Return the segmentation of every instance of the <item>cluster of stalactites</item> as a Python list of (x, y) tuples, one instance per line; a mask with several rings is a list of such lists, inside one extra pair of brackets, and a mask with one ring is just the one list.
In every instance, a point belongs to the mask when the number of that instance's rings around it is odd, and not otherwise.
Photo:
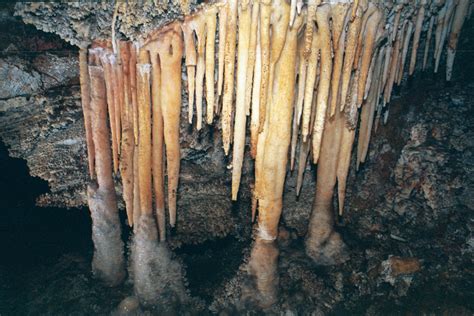
[[(232, 199), (237, 200), (246, 143), (247, 125), (250, 133), (250, 156), (256, 160), (253, 217), (258, 205), (260, 233), (266, 239), (275, 239), (288, 161), (292, 171), (297, 164), (297, 194), (299, 194), (308, 157), (315, 163), (324, 159), (330, 159), (328, 179), (317, 179), (334, 187), (337, 178), (340, 213), (343, 209), (345, 186), (356, 129), (360, 125), (357, 153), (357, 166), (366, 159), (372, 127), (377, 126), (382, 114), (387, 118), (389, 101), (395, 84), (400, 85), (406, 69), (411, 76), (415, 70), (420, 39), (424, 31), (426, 36), (423, 58), (423, 69), (427, 66), (434, 36), (434, 65), (437, 72), (444, 47), (447, 41), (447, 79), (450, 80), (458, 36), (466, 16), (471, 9), (469, 0), (399, 1), (386, 5), (380, 2), (367, 0), (341, 1), (309, 0), (306, 5), (300, 0), (229, 0), (207, 5), (201, 10), (150, 34), (139, 44), (112, 41), (113, 50), (106, 44), (97, 44), (89, 50), (89, 60), (94, 59), (104, 69), (112, 144), (114, 172), (120, 171), (129, 223), (134, 223), (141, 212), (156, 212), (161, 238), (164, 239), (165, 216), (164, 171), (166, 165), (170, 224), (174, 227), (176, 216), (176, 195), (179, 173), (179, 119), (181, 100), (181, 64), (183, 54), (187, 74), (188, 122), (200, 130), (204, 123), (211, 124), (220, 116), (224, 151), (228, 155), (232, 145)], [(94, 156), (89, 152), (89, 167), (94, 165)], [(325, 138), (332, 146), (321, 146)], [(89, 149), (94, 147), (87, 135)]]
[[(165, 165), (167, 177), (169, 219), (171, 226), (175, 226), (176, 214), (176, 200), (180, 163), (179, 134), (179, 121), (181, 101), (181, 66), (183, 46), (180, 25), (174, 24), (160, 30), (158, 37), (147, 45), (140, 47), (129, 42), (121, 41), (116, 44), (116, 53), (112, 48), (111, 43), (94, 43), (88, 51), (81, 51), (81, 86), (85, 87), (93, 84), (87, 75), (88, 66), (93, 65), (102, 69), (105, 86), (104, 97), (107, 103), (109, 127), (111, 138), (111, 147), (94, 149), (112, 152), (112, 161), (114, 174), (120, 172), (123, 189), (123, 198), (125, 202), (129, 224), (137, 223), (141, 214), (156, 214), (161, 241), (165, 239), (165, 202), (164, 183)], [(90, 137), (94, 132), (89, 122), (90, 110), (87, 105), (90, 97), (84, 88), (82, 93), (88, 149), (97, 146)], [(95, 157), (92, 150), (88, 152), (91, 179), (96, 177), (94, 170)], [(161, 80), (162, 74), (166, 74), (166, 80)]]

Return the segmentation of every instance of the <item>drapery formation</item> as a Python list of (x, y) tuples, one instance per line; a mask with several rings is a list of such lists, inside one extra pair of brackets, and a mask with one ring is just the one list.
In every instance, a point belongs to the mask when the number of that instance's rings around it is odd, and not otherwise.
[[(464, 21), (471, 8), (469, 0), (372, 1), (368, 0), (310, 1), (262, 0), (227, 0), (205, 6), (200, 10), (147, 35), (138, 43), (123, 41), (95, 42), (89, 51), (89, 63), (104, 73), (111, 142), (110, 148), (101, 148), (105, 143), (95, 143), (94, 131), (90, 123), (90, 91), (94, 91), (94, 80), (89, 80), (86, 52), (81, 52), (81, 83), (91, 178), (95, 178), (99, 158), (98, 151), (111, 150), (113, 171), (121, 176), (129, 225), (134, 225), (142, 214), (155, 214), (161, 241), (166, 239), (166, 203), (169, 213), (169, 225), (175, 226), (177, 213), (176, 205), (180, 162), (179, 133), (181, 101), (181, 63), (185, 65), (189, 124), (195, 121), (198, 131), (205, 124), (220, 122), (225, 155), (232, 153), (232, 199), (237, 200), (246, 145), (246, 136), (250, 137), (249, 154), (255, 161), (255, 183), (252, 216), (258, 218), (258, 240), (269, 243), (276, 239), (287, 170), (297, 168), (297, 194), (299, 194), (308, 160), (318, 164), (316, 194), (306, 243), (308, 255), (321, 264), (332, 264), (342, 260), (343, 241), (333, 228), (332, 198), (337, 184), (339, 214), (343, 213), (346, 182), (357, 128), (359, 128), (356, 150), (357, 167), (366, 160), (372, 131), (379, 123), (383, 115), (386, 121), (393, 87), (400, 84), (405, 74), (412, 75), (421, 62), (423, 70), (432, 59), (437, 73), (446, 45), (447, 49), (446, 79), (450, 81), (458, 38)], [(262, 293), (273, 282), (260, 283)], [(425, 38), (425, 47), (420, 47), (421, 38)], [(267, 292), (270, 302), (275, 295)]]

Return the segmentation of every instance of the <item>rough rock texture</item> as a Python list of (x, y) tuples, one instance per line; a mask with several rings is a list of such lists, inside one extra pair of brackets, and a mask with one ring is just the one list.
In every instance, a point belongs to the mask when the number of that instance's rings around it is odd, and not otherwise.
[[(83, 0), (69, 3), (53, 2), (38, 2), (34, 3), (18, 2), (16, 6), (16, 15), (21, 16), (25, 23), (33, 24), (42, 31), (56, 33), (64, 40), (74, 45), (81, 46), (90, 42), (95, 39), (111, 38), (113, 18), (116, 1), (106, 1), (96, 2)], [(120, 2), (117, 12), (116, 26), (119, 31), (116, 38), (123, 37), (137, 41), (141, 35), (183, 16), (178, 0), (164, 1), (156, 0), (152, 1), (134, 1)], [(196, 8), (196, 1), (189, 1), (191, 10)]]

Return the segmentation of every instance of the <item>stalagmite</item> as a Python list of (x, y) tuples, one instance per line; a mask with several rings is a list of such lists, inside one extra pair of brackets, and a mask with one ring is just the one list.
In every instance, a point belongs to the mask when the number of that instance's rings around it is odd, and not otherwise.
[[(256, 187), (258, 202), (258, 232), (249, 263), (249, 271), (255, 278), (259, 296), (258, 300), (262, 307), (268, 307), (276, 301), (277, 264), (278, 250), (275, 244), (275, 240), (277, 236), (278, 224), (282, 208), (282, 200), (291, 134), (291, 125), (292, 107), (294, 96), (294, 87), (297, 50), (297, 34), (302, 21), (302, 17), (297, 17), (293, 27), (286, 32), (286, 40), (275, 67), (275, 79), (272, 90), (275, 94), (269, 105), (264, 131), (259, 135), (266, 135), (265, 139), (261, 139), (258, 146), (257, 161), (261, 163), (262, 168), (256, 176), (261, 178)], [(278, 5), (282, 16), (289, 16), (290, 8), (286, 1), (281, 1)], [(281, 19), (285, 21), (288, 25), (288, 19)]]
[(217, 6), (212, 6), (205, 10), (206, 32), (205, 64), (206, 90), (206, 101), (207, 105), (206, 110), (206, 118), (207, 124), (212, 124), (214, 117), (215, 95), (214, 85), (215, 75), (215, 44), (216, 26), (216, 22)]
[(317, 105), (316, 110), (316, 115), (313, 128), (312, 145), (313, 162), (317, 163), (319, 156), (320, 148), (326, 117), (326, 111), (327, 109), (332, 67), (331, 44), (331, 38), (329, 22), (330, 5), (326, 4), (319, 7), (316, 13), (316, 21), (318, 25), (318, 37), (320, 48), (321, 63), (320, 77), (316, 102)]
[(80, 85), (81, 83), (81, 102), (83, 111), (85, 132), (86, 136), (86, 140), (88, 159), (88, 165), (89, 175), (91, 179), (95, 179), (95, 154), (94, 145), (92, 137), (91, 117), (90, 100), (90, 81), (88, 71), (88, 66), (87, 49), (82, 47), (79, 51)]
[(334, 187), (336, 183), (336, 178), (337, 158), (339, 151), (341, 129), (344, 123), (344, 118), (341, 112), (337, 111), (333, 117), (328, 119), (321, 144), (321, 155), (318, 163), (317, 172), (317, 176), (316, 191), (305, 244), (306, 246), (306, 252), (317, 264), (328, 265), (341, 262), (346, 259), (344, 250), (345, 246), (339, 234), (334, 231), (334, 218), (332, 206)]
[(245, 107), (247, 70), (251, 20), (251, 7), (248, 0), (244, 0), (239, 3), (238, 13), (239, 19), (239, 34), (238, 41), (237, 66), (236, 91), (236, 105), (234, 132), (233, 155), (233, 160), (232, 164), (233, 168), (232, 177), (232, 200), (236, 200), (239, 189), (241, 176), (241, 172), (244, 156), (246, 125), (246, 109)]
[(138, 149), (138, 171), (140, 210), (141, 214), (152, 214), (152, 195), (151, 162), (151, 94), (150, 87), (151, 67), (149, 53), (145, 49), (140, 49), (138, 57), (137, 70), (137, 89), (138, 111), (139, 128)]
[[(92, 135), (95, 148), (95, 169), (97, 181), (88, 186), (88, 201), (93, 222), (92, 227), (92, 232), (94, 244), (94, 255), (92, 265), (94, 273), (110, 285), (116, 285), (122, 282), (125, 276), (123, 250), (123, 244), (121, 238), (121, 230), (116, 201), (115, 191), (115, 187), (112, 176), (112, 159), (110, 150), (109, 131), (107, 124), (107, 114), (106, 91), (103, 68), (94, 63), (89, 65), (90, 87), (90, 102)], [(93, 55), (98, 52), (90, 49), (89, 53)]]
[(128, 225), (133, 226), (133, 159), (135, 143), (134, 144), (133, 126), (132, 105), (131, 86), (130, 86), (132, 74), (130, 72), (129, 62), (130, 58), (130, 43), (125, 42), (121, 42), (120, 52), (121, 56), (124, 79), (124, 94), (125, 98), (124, 111), (124, 116), (122, 132), (122, 148), (120, 158), (120, 171), (123, 188), (123, 198), (125, 203), (128, 221)]
[(432, 36), (432, 32), (435, 20), (435, 15), (431, 16), (427, 33), (425, 43), (425, 48), (424, 52), (422, 70), (424, 71), (426, 68), (429, 54), (431, 41)]
[(237, 26), (237, 14), (238, 0), (229, 0), (227, 7), (228, 13), (227, 17), (224, 62), (224, 73), (222, 111), (221, 119), (222, 121), (222, 128), (223, 146), (226, 156), (229, 152), (232, 134), (232, 123), (233, 107), (234, 85), (235, 59)]
[(460, 32), (467, 15), (469, 8), (468, 9), (469, 4), (469, 0), (459, 0), (454, 15), (448, 42), (447, 52), (446, 71), (446, 80), (450, 82), (452, 75), (452, 70), (455, 56), (456, 52), (457, 44)]
[(424, 19), (425, 15), (425, 6), (427, 2), (427, 0), (423, 0), (420, 4), (417, 15), (414, 35), (412, 48), (411, 59), (410, 57), (409, 76), (413, 75), (415, 68), (416, 64), (417, 54)]

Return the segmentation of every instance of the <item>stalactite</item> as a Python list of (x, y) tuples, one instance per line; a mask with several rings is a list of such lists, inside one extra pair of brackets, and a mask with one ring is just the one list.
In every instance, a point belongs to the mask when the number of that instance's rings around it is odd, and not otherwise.
[(152, 213), (152, 190), (151, 167), (151, 93), (150, 89), (151, 69), (150, 59), (148, 51), (140, 48), (137, 61), (137, 89), (138, 111), (139, 128), (138, 149), (138, 170), (139, 192), (140, 208), (141, 216)]
[(313, 162), (318, 163), (320, 148), (326, 117), (326, 113), (330, 88), (330, 84), (332, 68), (331, 43), (331, 38), (329, 20), (330, 6), (326, 4), (319, 7), (316, 13), (316, 21), (318, 25), (318, 39), (320, 47), (321, 66), (319, 83), (318, 88), (316, 114), (315, 120), (313, 128), (312, 145)]
[(248, 59), (251, 24), (251, 6), (248, 0), (244, 0), (239, 3), (238, 13), (239, 19), (238, 23), (239, 27), (237, 62), (236, 94), (234, 135), (233, 150), (233, 160), (232, 164), (233, 168), (232, 177), (232, 200), (236, 200), (239, 189), (241, 176), (241, 172), (244, 156), (246, 125), (246, 107), (245, 103), (246, 93), (246, 87)]
[(425, 43), (425, 48), (423, 57), (423, 61), (422, 70), (424, 71), (426, 68), (429, 54), (431, 41), (432, 37), (432, 32), (435, 20), (435, 15), (431, 16), (427, 33)]
[(91, 116), (90, 101), (90, 82), (88, 70), (88, 64), (87, 49), (81, 48), (79, 51), (80, 85), (81, 83), (81, 100), (83, 112), (85, 132), (86, 136), (86, 142), (88, 158), (88, 165), (89, 175), (91, 179), (95, 179), (95, 152), (94, 145), (92, 137)]
[(411, 56), (410, 60), (409, 73), (410, 76), (413, 75), (415, 68), (416, 64), (417, 54), (422, 29), (425, 15), (425, 5), (427, 4), (427, 0), (422, 0), (419, 6), (416, 19), (415, 29), (412, 48)]
[(161, 80), (161, 107), (163, 118), (164, 141), (166, 146), (168, 201), (168, 206), (170, 218), (170, 224), (173, 228), (176, 223), (176, 212), (177, 192), (179, 180), (180, 160), (180, 150), (179, 133), (180, 117), (181, 95), (181, 58), (183, 54), (183, 40), (180, 26), (177, 22), (168, 25), (165, 29), (161, 30), (154, 36), (150, 36), (150, 41), (143, 46), (150, 50), (158, 53), (160, 64), (161, 73), (166, 75), (166, 80)]
[(192, 16), (188, 16), (182, 24), (182, 26), (184, 37), (185, 59), (185, 63), (187, 71), (188, 105), (188, 123), (192, 125), (194, 110), (195, 82), (197, 59), (197, 54), (195, 44), (194, 35), (194, 31), (193, 26), (191, 22), (193, 18)]
[[(355, 12), (355, 17), (353, 13), (353, 18), (348, 27), (347, 36), (347, 41), (344, 54), (344, 59), (342, 72), (341, 91), (341, 97), (340, 95), (341, 103), (341, 111), (344, 109), (346, 101), (349, 88), (349, 83), (351, 76), (354, 61), (356, 53), (356, 49), (358, 45), (359, 34), (361, 29), (363, 8), (359, 7), (357, 9), (353, 9), (353, 12)], [(354, 2), (353, 6), (357, 5)]]
[(330, 116), (334, 116), (339, 100), (339, 92), (341, 73), (343, 62), (344, 51), (346, 32), (346, 28), (349, 18), (349, 3), (337, 3), (332, 6), (331, 10), (332, 32), (332, 38), (334, 57), (334, 65), (332, 73), (330, 103)]
[(404, 39), (402, 49), (402, 53), (400, 57), (400, 63), (397, 72), (398, 72), (397, 85), (400, 85), (402, 80), (405, 67), (405, 63), (410, 41), (412, 35), (413, 27), (413, 23), (409, 20), (406, 25), (406, 30), (404, 34)]
[(129, 225), (133, 226), (133, 158), (135, 142), (134, 144), (133, 126), (131, 84), (131, 76), (129, 64), (130, 58), (130, 52), (131, 46), (129, 42), (121, 42), (120, 50), (124, 79), (124, 94), (125, 98), (124, 111), (124, 116), (122, 132), (122, 148), (120, 158), (120, 171), (123, 188), (123, 198), (125, 203)]
[(216, 26), (216, 22), (217, 6), (211, 6), (210, 8), (206, 8), (204, 14), (205, 14), (206, 28), (206, 37), (205, 60), (206, 93), (206, 101), (207, 105), (206, 110), (206, 120), (207, 124), (212, 124), (214, 117), (215, 95), (214, 85), (215, 75), (215, 44)]
[(150, 51), (150, 56), (152, 68), (152, 169), (153, 189), (155, 200), (155, 212), (159, 231), (160, 241), (164, 241), (166, 238), (166, 230), (165, 207), (164, 184), (163, 152), (164, 148), (163, 120), (161, 98), (161, 93), (162, 77), (160, 63), (157, 52), (153, 50)]
[(447, 54), (446, 69), (446, 80), (450, 82), (452, 75), (452, 71), (457, 45), (458, 40), (461, 29), (466, 18), (469, 8), (468, 9), (469, 4), (469, 0), (460, 0), (457, 5), (454, 15), (451, 29), (448, 42)]
[(234, 93), (234, 83), (235, 61), (237, 26), (237, 14), (238, 0), (230, 0), (227, 5), (228, 15), (227, 14), (224, 62), (224, 73), (222, 111), (221, 119), (222, 121), (222, 128), (223, 146), (226, 156), (229, 152), (232, 134), (233, 99)]
[(259, 127), (258, 131), (262, 132), (266, 116), (266, 110), (268, 93), (268, 89), (270, 77), (270, 40), (271, 14), (272, 10), (271, 1), (267, 0), (262, 0), (260, 3), (260, 22), (259, 35), (260, 39), (261, 63), (261, 77), (259, 97)]
[(245, 111), (247, 116), (249, 116), (250, 112), (252, 96), (252, 88), (254, 80), (254, 74), (256, 59), (256, 55), (258, 36), (259, 12), (259, 1), (253, 1), (252, 8), (251, 17), (250, 34), (248, 54), (248, 59), (246, 75), (247, 77), (246, 81), (245, 96)]
[[(260, 104), (260, 91), (262, 70), (261, 68), (262, 66), (260, 36), (257, 36), (256, 52), (253, 85), (252, 90), (251, 113), (250, 134), (251, 138), (250, 143), (250, 153), (252, 158), (255, 159), (257, 154), (257, 150), (260, 113), (259, 114)], [(260, 28), (260, 26), (257, 27)], [(259, 32), (259, 30), (256, 31)]]
[[(227, 23), (228, 15), (227, 4), (225, 4), (220, 7), (218, 11), (219, 25), (219, 30), (218, 35), (219, 33), (218, 56), (218, 79), (217, 86), (218, 96), (222, 96), (222, 91), (224, 79), (224, 66), (225, 52), (225, 48), (227, 33)], [(216, 111), (220, 107), (216, 106)]]

